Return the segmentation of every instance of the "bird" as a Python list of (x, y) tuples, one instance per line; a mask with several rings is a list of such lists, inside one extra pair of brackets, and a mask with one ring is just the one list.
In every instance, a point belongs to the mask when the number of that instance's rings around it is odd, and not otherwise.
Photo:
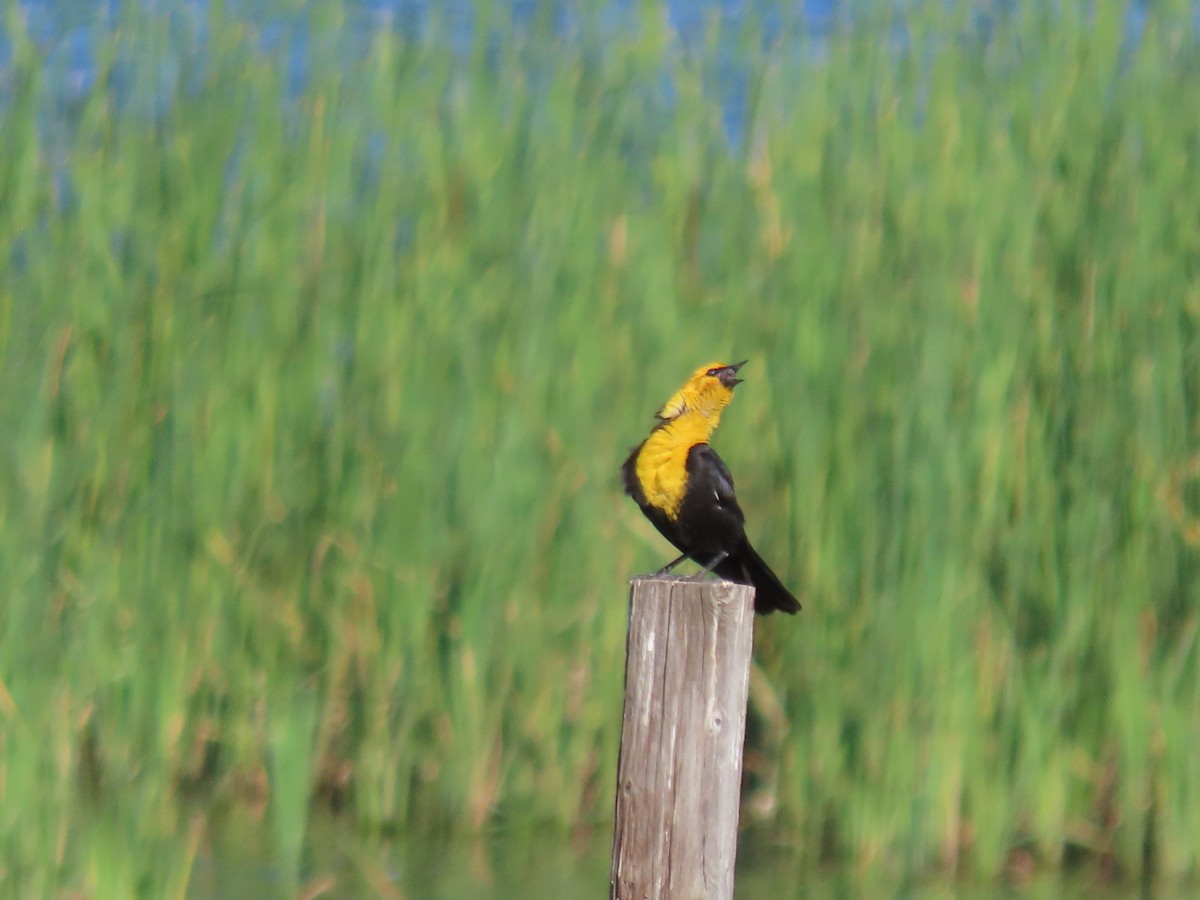
[(709, 443), (736, 385), (744, 381), (736, 376), (747, 360), (734, 364), (716, 362), (701, 366), (656, 414), (658, 421), (648, 437), (631, 452), (621, 468), (624, 488), (662, 535), (682, 554), (657, 573), (665, 574), (687, 558), (699, 563), (703, 569), (725, 579), (755, 586), (755, 612), (766, 615), (777, 610), (794, 615), (802, 606), (754, 549), (744, 531), (744, 514), (737, 500), (730, 471)]

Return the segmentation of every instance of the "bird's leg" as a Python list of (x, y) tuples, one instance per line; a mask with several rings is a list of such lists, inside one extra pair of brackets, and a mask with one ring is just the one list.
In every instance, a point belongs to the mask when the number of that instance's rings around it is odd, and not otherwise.
[(687, 553), (681, 555), (656, 572), (655, 575), (664, 575), (668, 573), (683, 561), (689, 557)]
[(722, 551), (707, 564), (708, 565), (703, 566), (701, 574), (715, 574), (714, 568), (726, 559), (729, 555), (728, 551)]
[(701, 570), (693, 575), (687, 577), (691, 580), (704, 580), (707, 576), (717, 574), (713, 571), (715, 567), (725, 560), (730, 554), (726, 551), (721, 551), (707, 564), (702, 566)]

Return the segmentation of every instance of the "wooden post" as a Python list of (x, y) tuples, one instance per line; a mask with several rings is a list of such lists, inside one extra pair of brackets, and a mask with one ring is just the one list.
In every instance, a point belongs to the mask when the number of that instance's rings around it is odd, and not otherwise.
[(745, 719), (753, 630), (753, 587), (729, 582), (656, 576), (632, 579), (622, 739), (619, 758), (610, 889), (610, 900), (732, 900)]

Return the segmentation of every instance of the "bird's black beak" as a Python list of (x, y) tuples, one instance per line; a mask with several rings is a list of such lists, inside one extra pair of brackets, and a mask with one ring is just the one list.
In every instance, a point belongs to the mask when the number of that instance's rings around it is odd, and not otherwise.
[(741, 362), (727, 366), (719, 373), (718, 377), (721, 383), (726, 387), (732, 389), (738, 384), (742, 383), (743, 379), (737, 378), (736, 373), (749, 360), (743, 360)]

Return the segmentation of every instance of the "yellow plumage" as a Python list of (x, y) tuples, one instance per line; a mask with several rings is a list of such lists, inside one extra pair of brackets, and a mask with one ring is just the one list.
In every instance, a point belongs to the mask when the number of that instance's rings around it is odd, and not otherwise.
[(726, 364), (715, 362), (698, 368), (680, 390), (672, 396), (657, 414), (663, 423), (646, 440), (637, 458), (636, 473), (648, 501), (673, 519), (677, 514), (687, 486), (686, 462), (689, 451), (694, 445), (708, 442), (718, 425), (723, 410), (733, 395), (732, 389), (710, 374), (713, 370), (723, 368)]

